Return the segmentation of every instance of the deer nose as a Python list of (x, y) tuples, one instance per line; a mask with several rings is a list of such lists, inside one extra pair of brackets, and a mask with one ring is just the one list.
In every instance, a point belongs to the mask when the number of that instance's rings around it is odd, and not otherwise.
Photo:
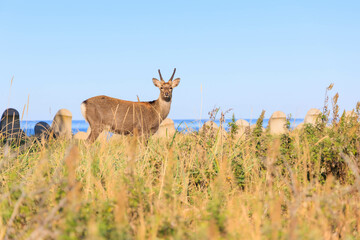
[(165, 92), (165, 96), (168, 97), (169, 95), (169, 93), (167, 92)]

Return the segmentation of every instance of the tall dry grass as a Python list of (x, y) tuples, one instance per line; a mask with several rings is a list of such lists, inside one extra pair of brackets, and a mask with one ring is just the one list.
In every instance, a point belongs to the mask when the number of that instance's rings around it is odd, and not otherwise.
[(91, 145), (81, 142), (62, 140), (51, 140), (46, 144), (34, 144), (24, 152), (12, 147), (9, 154), (0, 151), (0, 238), (5, 239), (360, 239), (360, 194), (359, 159), (360, 145), (359, 104), (356, 118), (341, 116), (329, 126), (321, 120), (314, 126), (309, 125), (301, 130), (278, 136), (272, 136), (261, 130), (261, 117), (258, 127), (244, 139), (237, 140), (229, 135), (223, 136), (221, 131), (204, 133), (178, 134), (173, 138), (156, 139), (151, 137), (146, 143), (135, 137), (124, 137), (115, 141), (105, 142), (98, 141)]

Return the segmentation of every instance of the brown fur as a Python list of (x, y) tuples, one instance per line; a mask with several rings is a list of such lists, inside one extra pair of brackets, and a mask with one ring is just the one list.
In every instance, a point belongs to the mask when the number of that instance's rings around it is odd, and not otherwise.
[(149, 102), (135, 102), (118, 99), (105, 96), (98, 96), (87, 99), (82, 104), (82, 110), (84, 117), (89, 124), (92, 131), (87, 139), (91, 142), (95, 141), (96, 139), (103, 130), (108, 130), (115, 133), (127, 135), (132, 133), (137, 130), (140, 135), (148, 136), (150, 134), (154, 134), (158, 129), (160, 124), (167, 116), (170, 110), (172, 94), (172, 89), (179, 84), (180, 79), (170, 80), (166, 82), (153, 79), (154, 85), (160, 88), (160, 95), (157, 100)]

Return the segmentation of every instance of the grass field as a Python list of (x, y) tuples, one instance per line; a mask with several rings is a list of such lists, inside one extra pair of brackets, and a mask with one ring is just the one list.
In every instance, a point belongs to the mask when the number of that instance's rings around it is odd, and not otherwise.
[[(354, 118), (339, 117), (335, 106), (332, 113), (325, 107), (323, 116), (315, 126), (307, 125), (304, 129), (277, 136), (272, 136), (261, 130), (263, 116), (259, 118), (257, 128), (242, 139), (233, 138), (236, 127), (224, 137), (220, 131), (210, 131), (206, 133), (176, 134), (174, 138), (152, 138), (145, 144), (140, 138), (128, 137), (109, 142), (98, 141), (93, 144), (57, 139), (44, 144), (32, 144), (30, 148), (20, 152), (20, 148), (2, 145), (0, 163), (0, 238), (11, 239), (360, 239), (360, 179), (359, 175), (360, 157), (360, 144), (359, 103)], [(331, 125), (326, 124), (328, 118), (333, 118)]]

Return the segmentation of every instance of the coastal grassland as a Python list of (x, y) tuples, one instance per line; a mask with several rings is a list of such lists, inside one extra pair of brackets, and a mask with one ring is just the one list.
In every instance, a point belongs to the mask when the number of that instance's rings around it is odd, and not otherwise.
[(209, 131), (205, 133), (176, 134), (174, 138), (150, 138), (147, 143), (137, 137), (124, 137), (110, 142), (98, 141), (91, 145), (84, 142), (54, 139), (45, 144), (34, 143), (24, 151), (15, 147), (10, 150), (3, 144), (0, 159), (0, 238), (11, 239), (360, 239), (360, 187), (359, 166), (360, 139), (359, 110), (354, 117), (339, 117), (329, 125), (320, 119), (316, 125), (307, 125), (301, 130), (277, 136), (272, 136), (261, 130), (263, 115), (258, 119), (257, 128), (242, 139), (235, 139), (236, 126), (226, 136), (220, 131)]

